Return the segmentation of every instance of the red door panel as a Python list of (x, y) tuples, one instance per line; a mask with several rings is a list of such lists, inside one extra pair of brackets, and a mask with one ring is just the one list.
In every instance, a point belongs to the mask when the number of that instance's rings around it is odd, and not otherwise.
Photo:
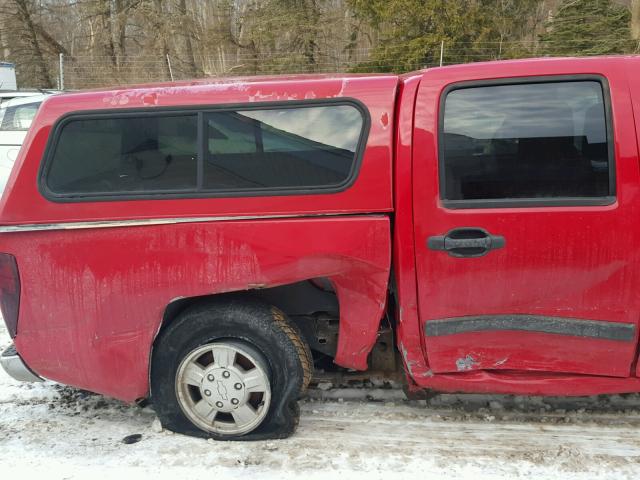
[[(640, 230), (638, 226), (638, 155), (629, 92), (623, 65), (619, 60), (591, 61), (506, 62), (492, 65), (457, 67), (426, 72), (420, 86), (416, 107), (416, 129), (414, 141), (414, 214), (421, 331), (430, 367), (435, 373), (477, 370), (528, 370), (628, 377), (636, 348), (638, 313), (638, 241)], [(591, 205), (586, 202), (557, 201), (554, 206), (503, 202), (481, 206), (470, 201), (467, 205), (444, 201), (439, 180), (444, 172), (438, 165), (438, 121), (441, 95), (450, 84), (464, 80), (513, 82), (512, 78), (552, 76), (558, 81), (571, 80), (571, 76), (601, 75), (610, 90), (611, 114), (614, 124), (615, 191), (606, 205)], [(540, 178), (529, 180), (515, 175), (512, 183), (504, 188), (534, 188)], [(550, 132), (545, 146), (559, 145), (561, 135)], [(481, 185), (475, 190), (470, 188), (469, 193), (491, 191), (494, 186)], [(456, 252), (487, 253), (480, 256), (456, 257)], [(523, 105), (523, 109), (535, 109), (537, 105)], [(532, 129), (543, 130), (545, 126), (531, 125)], [(507, 130), (511, 124), (494, 127)], [(518, 149), (527, 143), (521, 138)], [(461, 228), (473, 229), (456, 233)]]
[[(640, 149), (640, 57), (629, 58), (627, 65), (627, 76), (631, 93), (635, 121), (636, 135), (636, 141)], [(636, 377), (640, 377), (640, 364), (637, 364), (635, 373)]]

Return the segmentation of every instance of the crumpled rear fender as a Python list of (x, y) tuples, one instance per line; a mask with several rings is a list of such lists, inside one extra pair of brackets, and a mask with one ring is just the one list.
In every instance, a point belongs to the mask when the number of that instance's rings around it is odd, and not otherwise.
[(150, 350), (168, 304), (179, 298), (278, 286), (318, 277), (328, 278), (334, 285), (340, 304), (340, 328), (336, 364), (355, 369), (366, 369), (368, 354), (373, 346), (385, 307), (390, 265), (390, 223), (385, 215), (338, 215), (315, 217), (192, 222), (142, 226), (123, 222), (115, 228), (85, 228), (6, 233), (0, 236), (0, 250), (16, 256), (22, 284), (22, 290), (16, 346), (25, 360), (38, 374), (56, 381), (130, 401), (147, 395)]

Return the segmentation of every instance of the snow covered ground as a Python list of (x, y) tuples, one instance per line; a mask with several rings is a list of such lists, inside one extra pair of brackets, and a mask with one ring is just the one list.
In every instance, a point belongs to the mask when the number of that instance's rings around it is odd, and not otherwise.
[[(297, 433), (288, 440), (261, 442), (215, 442), (185, 437), (161, 430), (151, 407), (142, 408), (55, 384), (19, 384), (1, 372), (0, 377), (0, 476), (7, 478), (99, 478), (123, 480), (129, 478), (197, 478), (201, 475), (217, 479), (334, 479), (385, 479), (404, 478), (439, 479), (506, 479), (534, 477), (538, 479), (616, 479), (637, 477), (640, 473), (640, 395), (571, 399), (544, 399), (531, 397), (442, 395), (428, 401), (406, 402), (399, 390), (365, 389), (314, 389), (302, 403), (302, 419)], [(121, 440), (131, 434), (142, 434), (139, 443), (125, 444)], [(9, 344), (5, 331), (1, 331), (0, 345)]]

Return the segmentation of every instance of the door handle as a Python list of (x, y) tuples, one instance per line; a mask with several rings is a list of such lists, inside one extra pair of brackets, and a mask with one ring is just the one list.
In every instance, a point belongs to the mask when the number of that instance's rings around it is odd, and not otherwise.
[(451, 230), (447, 234), (440, 236), (432, 236), (427, 239), (427, 245), (429, 249), (445, 251), (451, 256), (456, 257), (480, 257), (492, 250), (505, 247), (506, 242), (503, 236), (489, 234), (486, 230), (480, 228), (468, 227), (462, 227)]

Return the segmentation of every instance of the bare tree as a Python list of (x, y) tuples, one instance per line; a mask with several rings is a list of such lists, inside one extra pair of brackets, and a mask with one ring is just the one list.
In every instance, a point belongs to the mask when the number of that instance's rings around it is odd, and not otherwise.
[(11, 50), (15, 53), (22, 51), (28, 52), (31, 54), (24, 57), (26, 70), (30, 67), (33, 71), (33, 81), (42, 86), (51, 89), (54, 85), (45, 57), (43, 49), (38, 33), (42, 28), (34, 21), (32, 13), (35, 4), (30, 0), (10, 0), (5, 3), (5, 21), (3, 28), (6, 37), (11, 37), (19, 39)]
[(640, 41), (640, 0), (631, 0), (631, 13), (632, 11), (631, 29), (633, 38)]
[(194, 77), (200, 73), (196, 63), (192, 41), (193, 31), (194, 26), (189, 15), (187, 8), (186, 0), (179, 0), (178, 4), (179, 22), (178, 27), (179, 25), (178, 31), (181, 31), (184, 38), (184, 44), (185, 50), (184, 54), (185, 58), (185, 63), (187, 66), (187, 75)]
[[(344, 71), (355, 69), (373, 71), (408, 68), (394, 50), (381, 61), (371, 51), (388, 46), (388, 33), (409, 26), (408, 35), (433, 36), (433, 43), (439, 47), (446, 25), (460, 30), (461, 45), (445, 47), (460, 59), (469, 59), (474, 52), (481, 58), (499, 58), (537, 54), (548, 15), (556, 15), (561, 0), (442, 0), (441, 4), (463, 4), (460, 11), (477, 11), (476, 20), (469, 21), (470, 15), (436, 16), (434, 21), (423, 21), (420, 16), (433, 2), (414, 0), (55, 0), (0, 0), (0, 57), (16, 62), (19, 84), (23, 86), (51, 87), (58, 72), (58, 54), (65, 54), (65, 85), (73, 89), (110, 84), (152, 81), (170, 78), (167, 54), (171, 60), (174, 78), (189, 78), (211, 75)], [(640, 0), (603, 0), (623, 5), (631, 11), (631, 29), (640, 49)], [(371, 14), (375, 11), (397, 12), (392, 21), (372, 21)], [(409, 7), (418, 14), (410, 19), (405, 12)], [(414, 46), (424, 58), (419, 37)], [(421, 61), (411, 63), (411, 67), (425, 64)]]

